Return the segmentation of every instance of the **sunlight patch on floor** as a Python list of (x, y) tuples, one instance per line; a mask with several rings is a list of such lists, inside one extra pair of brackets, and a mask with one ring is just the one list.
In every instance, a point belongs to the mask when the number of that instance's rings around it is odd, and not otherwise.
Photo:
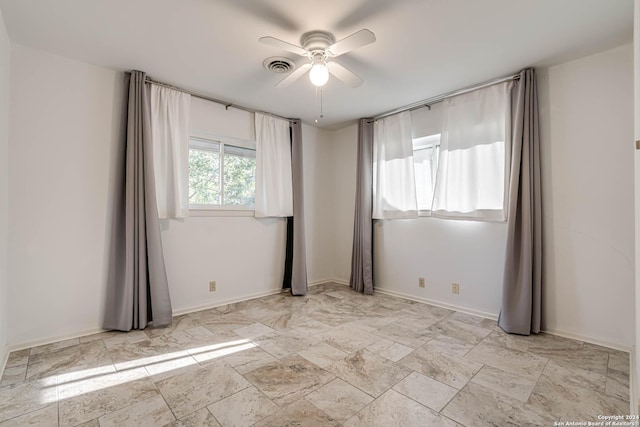
[[(257, 345), (246, 339), (242, 339), (194, 348), (187, 351), (172, 352), (164, 354), (141, 358), (123, 363), (117, 364), (118, 370), (112, 365), (108, 365), (54, 375), (41, 380), (44, 385), (42, 389), (41, 403), (52, 403), (58, 400), (68, 399), (90, 393), (153, 376), (159, 376), (178, 369), (182, 369), (199, 363), (191, 356), (200, 355), (204, 362), (253, 348)], [(57, 393), (51, 393), (51, 389), (57, 387)]]

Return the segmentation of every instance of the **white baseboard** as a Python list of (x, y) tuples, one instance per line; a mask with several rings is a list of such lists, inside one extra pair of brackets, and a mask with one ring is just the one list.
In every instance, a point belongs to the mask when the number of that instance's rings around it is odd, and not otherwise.
[(555, 329), (545, 329), (545, 330), (540, 331), (551, 335), (555, 335), (560, 337), (572, 339), (613, 349), (629, 353), (632, 353), (633, 347), (626, 345), (607, 341), (579, 334), (564, 331)]
[(349, 282), (347, 280), (335, 278), (329, 278), (325, 279), (322, 279), (311, 282), (309, 282), (308, 286), (314, 286), (322, 284), (333, 283), (349, 286)]
[[(20, 343), (13, 345), (8, 348), (6, 358), (8, 358), (8, 353), (11, 351), (17, 351), (43, 345), (45, 345), (65, 340), (79, 338), (107, 331), (101, 328), (94, 328), (92, 329), (84, 330), (42, 339)], [(173, 316), (176, 316), (217, 307), (229, 304), (248, 300), (270, 295), (276, 294), (281, 292), (281, 290), (273, 290), (249, 295), (237, 298), (221, 301), (216, 301), (215, 303), (204, 305), (184, 308), (172, 311)]]
[(3, 373), (6, 367), (8, 360), (8, 359), (10, 352), (8, 346), (5, 345), (3, 349), (2, 350), (0, 362), (0, 374)]
[(481, 317), (492, 320), (497, 320), (497, 315), (495, 314), (486, 312), (452, 304), (426, 298), (418, 297), (387, 289), (376, 287), (374, 291), (384, 294), (414, 301), (428, 304), (439, 307)]
[(251, 294), (236, 298), (229, 299), (227, 300), (217, 301), (207, 304), (178, 309), (173, 311), (173, 317), (199, 311), (210, 309), (226, 305), (250, 300), (262, 297), (267, 296), (278, 294), (282, 292), (282, 289), (276, 289), (272, 290)]
[[(573, 339), (631, 353), (630, 386), (631, 402), (636, 402), (637, 386), (634, 373), (636, 362), (635, 352), (633, 347), (610, 342), (590, 337), (555, 329), (548, 329), (541, 332), (562, 337)], [(4, 371), (10, 352), (53, 343), (64, 340), (78, 338), (106, 331), (100, 328), (90, 329), (18, 344), (4, 347), (4, 352), (0, 354), (0, 372)], [(375, 292), (410, 300), (485, 318), (492, 320), (497, 320), (497, 315), (495, 314), (443, 302), (406, 294), (382, 288), (375, 288)], [(262, 292), (203, 305), (195, 306), (174, 310), (173, 316), (181, 315), (209, 309), (262, 297), (282, 293), (281, 288)], [(334, 283), (349, 286), (349, 281), (335, 277), (309, 282), (309, 287), (327, 283)], [(631, 413), (636, 413), (640, 408), (636, 406)]]
[[(425, 303), (439, 307), (453, 310), (497, 321), (498, 316), (495, 314), (443, 302), (414, 296), (382, 288), (375, 288), (375, 292), (377, 292), (418, 302)], [(555, 329), (548, 329), (540, 331), (548, 334), (566, 338), (573, 339), (605, 347), (630, 353), (633, 353), (633, 347), (626, 345), (607, 341), (591, 337)]]
[[(9, 353), (11, 352), (54, 343), (60, 341), (78, 338), (107, 331), (101, 328), (94, 328), (61, 335), (24, 342), (16, 344), (6, 347), (4, 357), (0, 360), (4, 364), (0, 365), (3, 369), (7, 362)], [(177, 316), (194, 312), (218, 307), (226, 305), (280, 293), (282, 289), (276, 289), (253, 294), (245, 295), (241, 297), (218, 301), (208, 304), (177, 309), (173, 311), (172, 315)], [(309, 285), (331, 282), (339, 283), (336, 279), (326, 279)]]
[(61, 341), (78, 338), (106, 331), (101, 328), (94, 328), (85, 330), (56, 336), (48, 338), (44, 338), (36, 340), (20, 343), (13, 345), (9, 346), (9, 352), (17, 351), (39, 346), (50, 344)]
[(322, 279), (318, 280), (311, 282), (308, 283), (308, 286), (315, 286), (331, 282), (331, 279)]

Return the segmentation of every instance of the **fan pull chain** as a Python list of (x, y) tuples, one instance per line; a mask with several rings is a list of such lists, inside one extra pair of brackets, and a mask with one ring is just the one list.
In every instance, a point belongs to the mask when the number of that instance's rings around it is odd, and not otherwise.
[(316, 94), (316, 99), (319, 100), (320, 114), (318, 119), (315, 119), (315, 123), (318, 123), (320, 119), (324, 118), (323, 111), (323, 92), (321, 88), (317, 87), (315, 88)]

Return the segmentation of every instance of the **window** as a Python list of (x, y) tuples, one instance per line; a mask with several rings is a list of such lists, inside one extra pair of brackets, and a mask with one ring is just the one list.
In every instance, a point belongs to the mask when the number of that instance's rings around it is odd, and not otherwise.
[(438, 165), (440, 138), (440, 134), (437, 134), (429, 136), (413, 139), (413, 148), (414, 170), (416, 186), (417, 205), (419, 211), (430, 211), (431, 209)]
[(255, 177), (256, 159), (255, 144), (247, 141), (223, 141), (204, 138), (191, 137), (189, 148), (189, 205), (191, 209), (229, 209), (242, 210), (254, 209), (255, 201)]
[[(507, 213), (505, 190), (509, 173), (510, 147), (506, 139), (510, 132), (510, 102), (512, 82), (505, 82), (447, 98), (441, 104), (441, 115), (428, 118), (417, 123), (405, 112), (375, 120), (373, 132), (373, 219), (413, 218), (421, 215), (441, 218), (489, 221), (505, 221)], [(412, 130), (427, 136), (411, 139)]]

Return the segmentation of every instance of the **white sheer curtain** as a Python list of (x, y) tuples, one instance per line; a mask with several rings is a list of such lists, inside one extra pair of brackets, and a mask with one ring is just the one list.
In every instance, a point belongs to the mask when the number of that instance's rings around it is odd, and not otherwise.
[(378, 120), (374, 124), (373, 165), (373, 219), (414, 218), (418, 216), (416, 193), (410, 111), (402, 113)]
[(508, 135), (511, 81), (446, 99), (443, 103), (443, 125), (441, 137), (439, 161), (433, 200), (432, 215), (443, 218), (457, 218), (501, 221), (506, 219), (505, 188), (505, 181), (510, 153), (505, 146), (505, 135)]
[(188, 165), (189, 143), (189, 119), (191, 95), (172, 89), (152, 84), (150, 88), (150, 111), (151, 137), (155, 175), (156, 194), (159, 218), (183, 218), (188, 216)]
[(291, 152), (290, 126), (288, 121), (260, 113), (255, 113), (256, 149), (256, 182), (255, 217), (288, 217), (293, 215)]

